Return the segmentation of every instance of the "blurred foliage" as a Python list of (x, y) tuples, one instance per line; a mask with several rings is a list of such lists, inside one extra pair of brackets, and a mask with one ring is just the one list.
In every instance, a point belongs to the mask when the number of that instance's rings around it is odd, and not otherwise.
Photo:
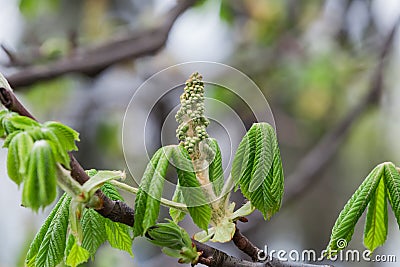
[(21, 12), (26, 18), (30, 19), (34, 19), (42, 15), (46, 15), (48, 13), (55, 12), (59, 6), (60, 1), (58, 0), (41, 0), (39, 5), (37, 1), (33, 0), (20, 0), (19, 3), (19, 7)]

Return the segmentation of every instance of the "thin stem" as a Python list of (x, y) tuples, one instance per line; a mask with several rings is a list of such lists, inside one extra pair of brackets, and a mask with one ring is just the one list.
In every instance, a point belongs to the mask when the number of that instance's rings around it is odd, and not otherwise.
[[(173, 208), (180, 210), (184, 212), (188, 212), (187, 206), (185, 204), (179, 203), (163, 198), (161, 198), (160, 201), (161, 204), (166, 207)], [(128, 185), (125, 183), (119, 182), (115, 180), (111, 180), (110, 183), (123, 190), (131, 193), (136, 195), (138, 193), (139, 189)]]

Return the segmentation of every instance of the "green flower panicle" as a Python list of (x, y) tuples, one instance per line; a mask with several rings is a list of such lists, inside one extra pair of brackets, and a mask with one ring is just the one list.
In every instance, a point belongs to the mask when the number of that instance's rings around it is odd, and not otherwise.
[(191, 156), (199, 154), (199, 150), (198, 146), (199, 142), (209, 137), (206, 131), (209, 121), (204, 115), (204, 82), (202, 81), (202, 77), (198, 72), (194, 72), (185, 83), (184, 92), (180, 97), (181, 106), (175, 117), (179, 125), (176, 131), (176, 135), (180, 142), (185, 148)]

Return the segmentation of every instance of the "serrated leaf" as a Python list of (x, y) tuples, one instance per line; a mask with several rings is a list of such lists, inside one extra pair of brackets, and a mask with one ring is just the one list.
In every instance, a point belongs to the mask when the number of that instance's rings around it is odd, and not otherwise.
[[(63, 165), (68, 169), (70, 169), (70, 158), (68, 154), (68, 152), (62, 145), (60, 141), (57, 137), (52, 131), (45, 128), (40, 132), (42, 132), (40, 137), (44, 139), (49, 140), (52, 147), (53, 155), (54, 153), (55, 160)], [(39, 138), (38, 134), (34, 134)]]
[(29, 155), (27, 174), (22, 194), (22, 204), (27, 207), (30, 207), (34, 210), (47, 206), (56, 198), (56, 187), (57, 183), (56, 170), (56, 164), (51, 147), (47, 141), (41, 140), (35, 142)]
[(175, 162), (174, 167), (175, 165), (178, 175), (179, 183), (186, 206), (187, 205), (189, 213), (195, 224), (201, 229), (206, 230), (211, 219), (211, 215), (212, 211), (210, 205), (209, 205), (199, 181), (197, 180), (196, 175), (194, 171), (192, 166), (186, 166), (185, 162), (189, 159), (189, 155), (186, 149), (181, 146), (174, 146), (174, 152), (172, 157)]
[(330, 241), (327, 247), (326, 255), (332, 255), (336, 253), (340, 250), (345, 248), (340, 243), (344, 241), (347, 245), (352, 237), (354, 230), (356, 224), (359, 219), (366, 208), (368, 204), (376, 190), (381, 179), (384, 173), (384, 164), (380, 164), (372, 170), (363, 182), (349, 200), (339, 215), (332, 230)]
[(7, 157), (7, 172), (10, 179), (14, 181), (18, 186), (23, 182), (24, 176), (26, 172), (29, 155), (31, 150), (33, 146), (33, 140), (28, 134), (24, 132), (20, 132), (10, 143)]
[(66, 235), (68, 226), (69, 210), (69, 206), (71, 199), (68, 195), (63, 195), (60, 205), (56, 211), (50, 223), (41, 243), (35, 259), (35, 267), (54, 267), (62, 261), (64, 254), (66, 242)]
[[(50, 224), (54, 227), (55, 220), (60, 218), (60, 213), (64, 216), (68, 217), (68, 213), (69, 209), (68, 205), (71, 198), (65, 192), (55, 206), (39, 230), (32, 242), (29, 248), (25, 261), (26, 266), (31, 267), (35, 267), (35, 263), (37, 255), (41, 246), (46, 235), (50, 228), (51, 232)], [(64, 214), (67, 213), (67, 215)]]
[(389, 200), (396, 219), (399, 226), (400, 228), (400, 175), (398, 171), (393, 163), (386, 163), (385, 165), (384, 174), (385, 172), (384, 178)]
[(33, 127), (40, 127), (40, 124), (34, 120), (28, 117), (24, 116), (13, 116), (8, 119), (13, 126), (14, 128), (18, 129), (25, 130), (29, 129)]
[(106, 196), (115, 201), (124, 201), (123, 197), (120, 195), (118, 191), (115, 187), (115, 186), (108, 182), (106, 182), (101, 188), (101, 189)]
[(284, 182), (282, 164), (277, 139), (273, 127), (267, 123), (255, 123), (244, 137), (240, 143), (233, 162), (231, 174), (234, 181), (239, 185), (243, 194), (257, 209), (261, 211), (265, 218), (268, 219), (280, 209), (283, 193)]
[(56, 135), (64, 150), (69, 151), (78, 150), (77, 145), (76, 147), (75, 141), (79, 141), (79, 133), (74, 130), (71, 128), (61, 123), (57, 122), (50, 121), (50, 122), (43, 123), (45, 127), (50, 130)]
[(364, 232), (364, 244), (366, 248), (373, 252), (376, 248), (384, 244), (387, 238), (388, 228), (387, 199), (385, 183), (384, 179), (380, 179), (379, 184), (368, 205), (365, 227)]
[(66, 245), (64, 253), (64, 262), (65, 262), (73, 246), (76, 242), (75, 241), (75, 237), (71, 234), (69, 234), (66, 242)]
[(210, 163), (209, 168), (209, 178), (210, 182), (212, 182), (214, 193), (218, 196), (220, 195), (224, 184), (224, 175), (222, 165), (222, 159), (220, 149), (218, 144), (216, 140), (215, 139), (211, 139), (211, 141), (210, 146), (214, 153), (214, 157), (212, 162)]
[(108, 241), (112, 247), (122, 250), (127, 251), (133, 258), (132, 247), (132, 238), (130, 234), (130, 230), (128, 226), (120, 223), (114, 222), (106, 218), (105, 223), (105, 228), (107, 236)]
[(135, 213), (134, 236), (141, 236), (150, 226), (154, 225), (159, 215), (160, 201), (165, 180), (165, 177), (169, 162), (169, 158), (172, 150), (171, 146), (167, 146), (159, 149), (153, 156), (146, 169), (140, 184), (138, 194), (136, 195), (135, 206)]
[(105, 228), (105, 218), (100, 215), (93, 209), (85, 209), (82, 218), (81, 222), (82, 230), (83, 234), (82, 247), (89, 251), (90, 255), (93, 257), (97, 250), (100, 246), (102, 244), (107, 240), (107, 236)]
[[(175, 223), (177, 223), (183, 220), (186, 214), (186, 212), (174, 208), (170, 208), (169, 211), (169, 213), (172, 219)], [(180, 188), (179, 181), (178, 181), (172, 200), (173, 201), (177, 203), (184, 203), (184, 200), (182, 192)]]
[(87, 262), (90, 257), (90, 253), (84, 248), (80, 246), (76, 243), (74, 243), (68, 255), (65, 263), (69, 266), (74, 267), (75, 267), (82, 263)]

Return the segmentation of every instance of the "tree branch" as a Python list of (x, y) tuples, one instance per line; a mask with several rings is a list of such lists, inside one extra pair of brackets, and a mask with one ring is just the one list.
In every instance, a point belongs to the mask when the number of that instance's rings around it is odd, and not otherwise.
[(136, 32), (125, 38), (111, 42), (75, 53), (69, 57), (63, 58), (49, 64), (40, 66), (31, 66), (24, 69), (7, 77), (7, 79), (14, 89), (24, 89), (22, 87), (27, 86), (40, 81), (44, 81), (56, 78), (62, 75), (70, 73), (82, 73), (88, 75), (95, 75), (112, 65), (125, 60), (132, 59), (152, 54), (161, 49), (165, 44), (169, 33), (176, 19), (186, 10), (196, 2), (195, 0), (182, 0), (169, 13), (163, 23), (154, 28), (149, 29)]
[(331, 265), (318, 265), (302, 263), (293, 262), (281, 261), (275, 258), (268, 260), (264, 262), (253, 262), (242, 260), (232, 256), (230, 256), (226, 253), (212, 247), (200, 242), (193, 240), (193, 242), (197, 248), (197, 250), (202, 252), (202, 255), (200, 256), (199, 263), (201, 263), (211, 267), (265, 267), (327, 267), (331, 267)]
[(294, 171), (287, 179), (288, 183), (285, 189), (284, 204), (287, 205), (297, 199), (301, 195), (305, 193), (318, 178), (317, 174), (321, 172), (335, 154), (342, 142), (349, 132), (352, 126), (361, 116), (367, 108), (378, 103), (383, 90), (383, 75), (386, 64), (386, 60), (392, 46), (395, 34), (400, 24), (400, 18), (399, 18), (384, 41), (379, 57), (379, 62), (372, 76), (369, 90), (364, 99), (347, 114), (339, 124), (324, 136), (321, 140), (300, 162)]
[(236, 229), (233, 237), (232, 240), (237, 247), (245, 253), (251, 257), (254, 262), (259, 261), (260, 256), (261, 258), (265, 256), (264, 252), (253, 244), (246, 236), (244, 236), (236, 226)]

